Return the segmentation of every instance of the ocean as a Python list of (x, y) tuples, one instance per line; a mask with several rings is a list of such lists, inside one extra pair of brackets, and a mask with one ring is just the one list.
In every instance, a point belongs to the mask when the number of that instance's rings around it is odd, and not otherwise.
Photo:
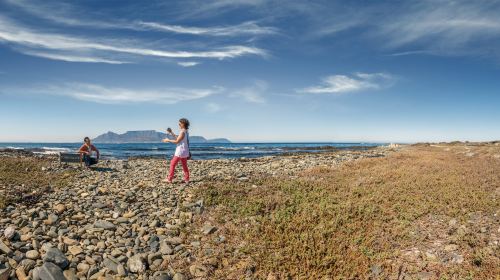
[[(377, 146), (386, 145), (386, 143), (340, 143), (326, 142), (324, 143), (191, 143), (190, 147), (193, 159), (213, 159), (236, 158), (252, 158), (266, 156), (278, 155), (288, 153), (314, 153), (327, 151), (331, 151), (335, 149), (364, 149)], [(170, 158), (173, 154), (175, 149), (175, 145), (167, 143), (132, 143), (110, 144), (102, 144), (96, 143), (95, 145), (99, 150), (103, 159), (124, 159), (135, 157)], [(56, 154), (60, 152), (68, 152), (77, 151), (82, 143), (0, 143), (0, 148), (22, 149), (41, 154)]]

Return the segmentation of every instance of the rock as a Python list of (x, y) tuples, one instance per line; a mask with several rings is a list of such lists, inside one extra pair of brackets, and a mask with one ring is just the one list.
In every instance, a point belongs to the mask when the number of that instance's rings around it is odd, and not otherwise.
[(26, 252), (26, 257), (29, 259), (35, 260), (39, 258), (40, 256), (39, 252), (36, 250), (31, 250)]
[(81, 247), (77, 246), (70, 246), (68, 249), (70, 253), (74, 256), (75, 256), (82, 253), (83, 251)]
[(66, 206), (63, 204), (57, 204), (54, 208), (54, 209), (58, 214), (62, 214), (66, 209)]
[(171, 246), (165, 241), (162, 241), (160, 244), (160, 253), (164, 255), (171, 255), (173, 254), (173, 250)]
[(38, 273), (38, 275), (39, 279), (44, 280), (66, 280), (66, 279), (61, 268), (58, 266), (50, 262), (46, 262), (39, 268)]
[(16, 231), (14, 227), (10, 226), (6, 228), (4, 232), (4, 235), (7, 240), (13, 240), (16, 235)]
[(179, 272), (175, 273), (175, 274), (173, 278), (173, 280), (187, 280), (187, 277), (183, 274)]
[(157, 274), (153, 276), (153, 280), (172, 280), (171, 276), (169, 274), (161, 272), (162, 273)]
[(67, 237), (63, 237), (62, 240), (63, 238), (63, 243), (70, 246), (73, 245), (77, 245), (79, 242), (78, 241)]
[[(54, 264), (55, 264), (63, 269), (67, 267), (69, 264), (69, 262), (65, 255), (58, 249), (56, 248), (49, 248), (43, 257), (43, 261), (46, 262), (50, 262)], [(61, 273), (62, 275), (62, 270)]]
[(57, 222), (57, 221), (59, 217), (58, 216), (54, 214), (50, 214), (47, 219), (46, 222), (46, 224), (51, 225)]
[(120, 276), (126, 276), (127, 274), (127, 273), (123, 265), (121, 264), (120, 263), (117, 267), (117, 274)]
[(10, 255), (12, 252), (12, 250), (4, 243), (0, 240), (0, 251), (1, 251), (7, 255)]
[(111, 230), (116, 228), (116, 226), (112, 223), (108, 221), (103, 220), (99, 220), (95, 222), (94, 225), (95, 228), (101, 228), (107, 230)]
[(209, 225), (204, 225), (202, 229), (202, 233), (206, 235), (210, 234), (216, 231), (217, 229), (216, 227)]
[(82, 274), (86, 274), (89, 271), (90, 267), (90, 265), (86, 263), (85, 263), (82, 262), (77, 265), (77, 269), (78, 271), (84, 273)]
[(6, 268), (4, 269), (0, 269), (0, 280), (8, 280), (11, 270), (10, 268)]
[(16, 270), (16, 275), (18, 280), (24, 280), (28, 279), (27, 275), (26, 275), (23, 267), (22, 266), (18, 266), (18, 268)]
[(24, 269), (27, 274), (30, 270), (31, 270), (36, 266), (36, 262), (33, 260), (29, 259), (25, 259), (21, 261), (21, 267), (22, 265)]
[(118, 273), (118, 265), (120, 264), (119, 261), (111, 257), (106, 257), (103, 262), (104, 266), (105, 266), (110, 270), (116, 273)]
[(75, 274), (74, 269), (68, 269), (63, 272), (63, 274), (67, 280), (78, 280), (78, 278)]
[(136, 255), (132, 257), (127, 261), (127, 266), (130, 271), (134, 273), (141, 273), (145, 272), (146, 268), (143, 258), (139, 255)]

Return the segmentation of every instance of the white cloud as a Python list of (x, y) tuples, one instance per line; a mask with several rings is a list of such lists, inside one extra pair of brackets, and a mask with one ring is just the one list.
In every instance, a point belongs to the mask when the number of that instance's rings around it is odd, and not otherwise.
[(298, 90), (299, 92), (317, 94), (337, 94), (368, 90), (375, 90), (392, 85), (394, 79), (391, 75), (383, 73), (356, 73), (350, 76), (342, 75), (334, 75), (324, 78), (321, 85), (306, 88)]
[(78, 83), (67, 83), (69, 84), (50, 86), (33, 90), (23, 90), (26, 92), (64, 96), (80, 100), (98, 103), (110, 104), (131, 103), (150, 103), (173, 104), (180, 102), (204, 98), (224, 91), (219, 87), (214, 87), (206, 89), (176, 88), (144, 89), (135, 89), (112, 87), (108, 87), (94, 84)]
[(233, 91), (230, 95), (230, 97), (234, 97), (241, 98), (248, 102), (253, 103), (266, 103), (266, 100), (263, 95), (267, 91), (268, 87), (268, 86), (267, 82), (260, 80), (256, 80), (253, 85), (248, 87), (243, 88)]
[(141, 21), (127, 22), (110, 22), (86, 18), (84, 19), (79, 17), (79, 13), (68, 3), (61, 5), (59, 2), (56, 6), (45, 3), (33, 3), (23, 0), (7, 0), (8, 4), (18, 7), (31, 14), (44, 19), (70, 26), (90, 27), (104, 29), (120, 29), (143, 30), (152, 30), (172, 33), (196, 35), (219, 36), (262, 35), (268, 35), (277, 33), (276, 28), (263, 26), (259, 26), (256, 22), (252, 21), (244, 22), (240, 24), (227, 26), (199, 27), (176, 25), (162, 23)]
[(222, 110), (222, 108), (219, 104), (210, 102), (211, 103), (207, 103), (205, 106), (206, 111), (208, 111), (210, 113), (214, 113), (218, 112)]
[(277, 29), (270, 27), (264, 27), (260, 26), (256, 23), (251, 21), (242, 23), (237, 25), (230, 26), (216, 27), (189, 27), (177, 25), (171, 25), (152, 22), (144, 22), (141, 21), (137, 22), (138, 26), (143, 27), (150, 29), (175, 33), (197, 35), (224, 36), (252, 35), (260, 35), (273, 34), (277, 33)]
[(119, 64), (124, 64), (129, 62), (115, 60), (103, 59), (98, 57), (86, 56), (67, 55), (63, 54), (56, 54), (44, 52), (36, 51), (32, 51), (26, 50), (22, 53), (29, 55), (34, 56), (56, 60), (71, 62), (75, 62), (96, 63)]
[(191, 61), (180, 61), (182, 62), (177, 62), (178, 65), (184, 67), (192, 67), (200, 64), (199, 62)]
[[(28, 54), (33, 53), (39, 54), (44, 53), (46, 58), (69, 61), (68, 57), (84, 57), (89, 62), (99, 62), (118, 63), (114, 59), (102, 58), (120, 54), (150, 57), (177, 58), (193, 58), (224, 59), (233, 58), (245, 55), (251, 55), (266, 56), (266, 51), (255, 47), (235, 45), (236, 46), (225, 46), (210, 50), (196, 51), (171, 51), (144, 47), (140, 47), (143, 42), (137, 42), (133, 44), (129, 41), (121, 41), (116, 39), (110, 40), (100, 40), (87, 38), (83, 38), (60, 34), (45, 33), (28, 29), (13, 23), (9, 20), (0, 16), (0, 41), (12, 44), (17, 51)], [(63, 54), (48, 54), (46, 50), (57, 51), (63, 51)], [(130, 45), (138, 46), (138, 47), (130, 47)]]

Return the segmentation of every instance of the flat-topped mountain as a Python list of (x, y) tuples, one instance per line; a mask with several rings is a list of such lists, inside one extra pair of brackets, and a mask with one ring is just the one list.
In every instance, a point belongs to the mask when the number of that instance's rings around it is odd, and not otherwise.
[[(93, 142), (98, 143), (140, 143), (159, 142), (163, 139), (167, 138), (172, 139), (173, 137), (164, 133), (153, 130), (146, 130), (142, 131), (128, 131), (122, 134), (118, 134), (110, 131), (101, 135), (100, 135), (93, 139)], [(189, 136), (190, 143), (232, 143), (227, 139), (225, 138), (207, 139), (202, 136)]]

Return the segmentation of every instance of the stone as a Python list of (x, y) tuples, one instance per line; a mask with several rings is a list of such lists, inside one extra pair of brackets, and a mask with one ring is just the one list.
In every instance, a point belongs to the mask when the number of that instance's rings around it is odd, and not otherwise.
[(173, 250), (171, 246), (165, 241), (162, 241), (160, 244), (160, 253), (164, 255), (171, 255), (173, 254)]
[(24, 269), (27, 274), (30, 270), (31, 270), (36, 266), (36, 262), (33, 260), (29, 259), (25, 259), (21, 261), (21, 267), (22, 265)]
[(127, 273), (124, 266), (121, 264), (120, 263), (117, 267), (117, 274), (120, 276), (126, 276), (127, 274)]
[(22, 266), (18, 266), (18, 267), (15, 272), (16, 272), (17, 279), (20, 280), (26, 280), (28, 279), (27, 275), (26, 275), (23, 267)]
[(112, 223), (108, 221), (103, 220), (99, 220), (95, 222), (94, 225), (95, 228), (101, 228), (107, 230), (112, 230), (116, 228), (116, 226)]
[(135, 273), (141, 273), (145, 272), (146, 268), (143, 258), (139, 255), (136, 255), (128, 259), (127, 264), (128, 269), (132, 272)]
[(39, 258), (40, 256), (39, 252), (36, 250), (31, 250), (26, 252), (26, 257), (29, 259), (35, 260)]
[(61, 268), (58, 266), (50, 262), (46, 262), (39, 268), (38, 273), (38, 275), (39, 279), (44, 280), (66, 280), (66, 279)]
[(63, 237), (62, 239), (64, 244), (71, 246), (72, 245), (76, 245), (80, 243), (78, 241), (67, 237)]
[(54, 206), (54, 210), (59, 214), (61, 214), (66, 210), (66, 206), (63, 204), (56, 204), (58, 205)]
[(153, 276), (153, 280), (172, 280), (171, 276), (169, 274), (162, 272), (160, 272), (160, 273)]
[(51, 225), (57, 222), (59, 217), (58, 216), (54, 214), (50, 214), (47, 219), (46, 222), (46, 224)]
[[(54, 264), (55, 264), (63, 269), (67, 267), (69, 264), (69, 262), (65, 255), (58, 249), (56, 248), (49, 248), (43, 257), (43, 261), (46, 262), (50, 262)], [(61, 273), (62, 275), (62, 270)]]
[(4, 231), (4, 235), (7, 240), (13, 240), (16, 235), (16, 231), (14, 227), (11, 226), (7, 227)]
[(208, 235), (216, 231), (217, 229), (216, 227), (209, 225), (205, 225), (204, 227), (203, 225), (202, 232), (203, 234)]
[(8, 280), (11, 270), (10, 268), (3, 268), (5, 269), (0, 269), (0, 280)]
[(6, 255), (10, 255), (12, 252), (12, 250), (4, 243), (0, 240), (0, 251), (6, 254)]
[(68, 249), (70, 253), (74, 256), (75, 256), (79, 254), (83, 253), (83, 251), (81, 247), (79, 246), (70, 246)]
[(175, 273), (175, 274), (173, 278), (173, 280), (187, 280), (188, 278), (183, 274), (179, 272)]
[(116, 273), (118, 273), (118, 265), (121, 263), (115, 259), (111, 257), (106, 257), (103, 262), (104, 266), (105, 266), (110, 270)]
[(78, 280), (78, 278), (75, 274), (75, 273), (74, 269), (68, 269), (63, 272), (63, 274), (67, 280)]
[(84, 274), (88, 272), (90, 268), (90, 265), (86, 263), (82, 262), (77, 265), (77, 270), (80, 272), (84, 273)]

